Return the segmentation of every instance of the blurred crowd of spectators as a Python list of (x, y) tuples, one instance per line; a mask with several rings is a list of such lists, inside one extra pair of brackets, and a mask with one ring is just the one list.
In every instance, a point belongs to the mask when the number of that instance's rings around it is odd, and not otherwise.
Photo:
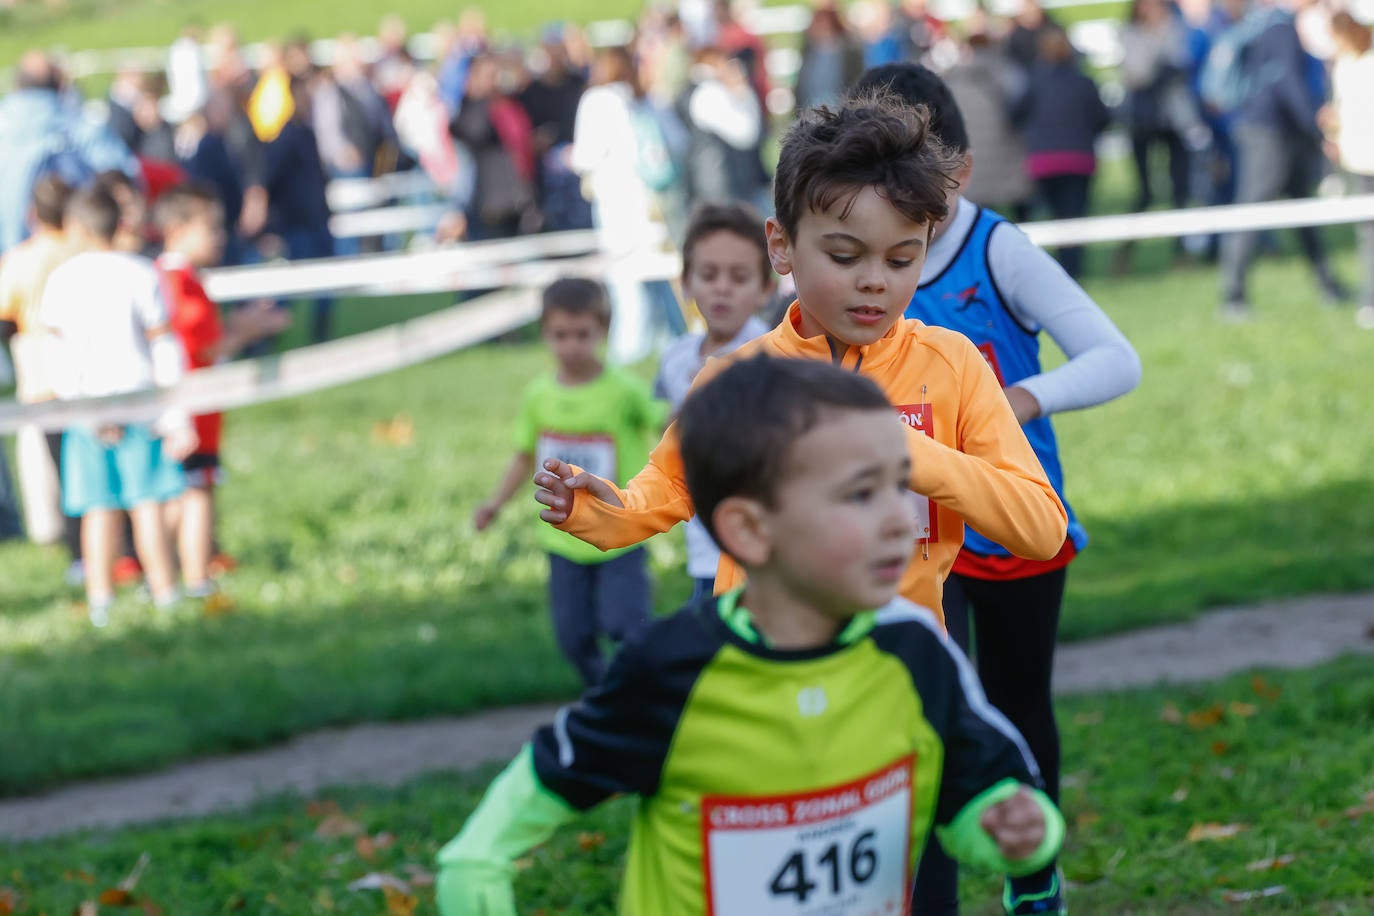
[[(1120, 63), (1110, 74), (1088, 65), (1054, 15), (1030, 0), (1011, 18), (976, 9), (960, 22), (942, 21), (920, 0), (813, 0), (808, 23), (798, 39), (795, 72), (769, 75), (769, 48), (727, 0), (681, 0), (643, 12), (626, 43), (596, 48), (577, 24), (549, 24), (531, 44), (497, 39), (476, 7), (415, 37), (398, 17), (385, 18), (375, 36), (340, 35), (325, 43), (301, 35), (249, 50), (231, 26), (186, 31), (170, 46), (161, 69), (127, 66), (113, 76), (99, 118), (57, 61), (37, 51), (24, 56), (0, 105), (0, 255), (28, 235), (31, 190), (40, 174), (54, 171), (72, 185), (113, 170), (131, 178), (132, 230), (150, 250), (158, 243), (144, 213), (163, 189), (189, 178), (215, 186), (226, 218), (225, 264), (350, 254), (388, 242), (334, 237), (327, 183), (410, 169), (423, 171), (448, 210), (433, 231), (440, 243), (595, 227), (603, 249), (625, 261), (680, 230), (691, 207), (703, 201), (745, 200), (769, 211), (768, 139), (795, 107), (833, 102), (867, 66), (916, 59), (943, 73), (966, 116), (975, 163), (966, 197), (1019, 218), (1088, 214), (1101, 136), (1114, 123), (1127, 140), (1136, 175), (1135, 209), (1309, 196), (1335, 164), (1350, 184), (1374, 191), (1374, 64), (1368, 28), (1331, 0), (1133, 0), (1119, 30)], [(1267, 235), (1180, 238), (1178, 254), (1220, 259), (1223, 308), (1241, 318), (1249, 311), (1245, 274)], [(607, 280), (625, 330), (610, 346), (618, 359), (639, 357), (669, 290), (612, 274)], [(1330, 267), (1317, 229), (1299, 232), (1324, 300), (1334, 304), (1350, 297)], [(319, 341), (330, 335), (330, 301), (316, 302), (309, 334)], [(1374, 228), (1360, 227), (1362, 260), (1374, 264)], [(1082, 267), (1079, 250), (1058, 253), (1070, 274)], [(1128, 267), (1131, 247), (1121, 247), (1116, 264)], [(1374, 302), (1366, 291), (1363, 313), (1374, 321)], [(1100, 79), (1114, 84), (1105, 104)]]

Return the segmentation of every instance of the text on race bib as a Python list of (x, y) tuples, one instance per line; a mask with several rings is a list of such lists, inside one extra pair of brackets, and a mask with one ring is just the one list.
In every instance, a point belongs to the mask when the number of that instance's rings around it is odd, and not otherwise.
[(579, 467), (599, 477), (619, 483), (616, 446), (613, 438), (607, 435), (579, 435), (545, 432), (539, 435), (536, 448), (537, 466), (542, 467), (545, 459), (554, 458)]
[(911, 807), (915, 757), (908, 756), (881, 770), (847, 784), (795, 795), (742, 797), (704, 797), (701, 808), (708, 916), (900, 916), (907, 913), (910, 890)]
[[(938, 541), (938, 516), (936, 504), (930, 499), (913, 492), (909, 495), (916, 526), (916, 540)], [(920, 404), (901, 405), (896, 408), (903, 423), (909, 427), (934, 439), (934, 420), (932, 404), (927, 403)]]

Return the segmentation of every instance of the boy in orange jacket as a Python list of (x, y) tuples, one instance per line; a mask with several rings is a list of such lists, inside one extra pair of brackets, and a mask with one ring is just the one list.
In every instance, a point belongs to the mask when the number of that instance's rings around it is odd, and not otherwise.
[[(835, 109), (819, 108), (802, 114), (784, 139), (775, 178), (775, 216), (766, 223), (769, 253), (775, 272), (794, 277), (798, 297), (776, 329), (707, 366), (697, 378), (700, 385), (730, 360), (757, 354), (825, 360), (873, 378), (896, 407), (905, 424), (913, 469), (908, 484), (917, 529), (912, 559), (901, 578), (900, 595), (939, 614), (942, 587), (962, 543), (965, 522), (1028, 559), (1050, 559), (1061, 549), (1066, 533), (1067, 517), (983, 355), (961, 334), (902, 317), (919, 281), (932, 230), (946, 214), (946, 192), (959, 162), (930, 134), (928, 114), (883, 93), (848, 100)], [(604, 550), (636, 543), (693, 515), (675, 428), (670, 426), (644, 469), (623, 488), (552, 459), (534, 476), (543, 519)], [(717, 575), (717, 594), (737, 586), (744, 578), (738, 566), (724, 557)]]

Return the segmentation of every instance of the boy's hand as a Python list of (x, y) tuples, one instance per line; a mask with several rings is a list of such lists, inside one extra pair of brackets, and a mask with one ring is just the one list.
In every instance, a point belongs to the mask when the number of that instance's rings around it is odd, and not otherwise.
[(543, 469), (534, 475), (533, 480), (537, 488), (535, 495), (536, 501), (547, 507), (540, 512), (540, 518), (556, 525), (567, 520), (573, 504), (573, 490), (584, 489), (603, 502), (621, 508), (623, 504), (615, 490), (601, 479), (585, 471), (574, 476), (571, 466), (557, 459), (545, 459)]
[(456, 864), (441, 867), (436, 880), (436, 903), (441, 916), (516, 916), (516, 908), (510, 878), (478, 867), (470, 868)]
[(1016, 794), (988, 808), (980, 817), (980, 824), (996, 842), (1003, 856), (1012, 861), (1023, 859), (1035, 853), (1045, 838), (1045, 814), (1026, 788), (1022, 786)]
[(226, 332), (250, 342), (280, 333), (292, 325), (292, 313), (284, 308), (279, 308), (270, 300), (257, 300), (247, 305), (233, 310), (226, 315), (224, 321)]
[(500, 506), (491, 502), (487, 502), (478, 506), (474, 513), (473, 520), (475, 529), (480, 532), (486, 529), (494, 519), (499, 512)]
[(1027, 390), (1018, 386), (1011, 386), (1004, 389), (1004, 394), (1012, 408), (1019, 424), (1023, 425), (1042, 416), (1042, 410), (1041, 406), (1034, 396)]
[(187, 427), (170, 432), (163, 437), (163, 452), (174, 461), (182, 461), (194, 452), (199, 443), (198, 437), (193, 427)]

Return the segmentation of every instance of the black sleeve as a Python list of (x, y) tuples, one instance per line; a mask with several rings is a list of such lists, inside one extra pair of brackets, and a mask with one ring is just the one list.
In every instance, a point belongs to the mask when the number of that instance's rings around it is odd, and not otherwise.
[(940, 824), (948, 824), (968, 803), (1000, 781), (1009, 777), (1043, 789), (1037, 765), (1018, 730), (987, 701), (974, 669), (957, 646), (947, 641), (948, 676), (958, 687), (951, 692), (946, 712), (945, 751), (944, 769), (935, 820)]
[(1007, 777), (1040, 787), (1039, 769), (1018, 730), (987, 702), (973, 667), (956, 644), (941, 631), (933, 616), (922, 609), (881, 612), (887, 619), (872, 634), (879, 648), (901, 659), (910, 674), (925, 715), (944, 745), (944, 763), (935, 816), (936, 824), (946, 825), (972, 800)]
[(602, 684), (587, 691), (578, 702), (560, 709), (552, 725), (539, 728), (532, 741), (535, 771), (541, 783), (578, 810), (587, 810), (616, 794), (653, 795), (657, 790), (664, 761), (687, 699), (699, 674), (719, 646), (695, 615), (685, 611), (651, 626), (641, 637), (626, 642), (610, 664)]

